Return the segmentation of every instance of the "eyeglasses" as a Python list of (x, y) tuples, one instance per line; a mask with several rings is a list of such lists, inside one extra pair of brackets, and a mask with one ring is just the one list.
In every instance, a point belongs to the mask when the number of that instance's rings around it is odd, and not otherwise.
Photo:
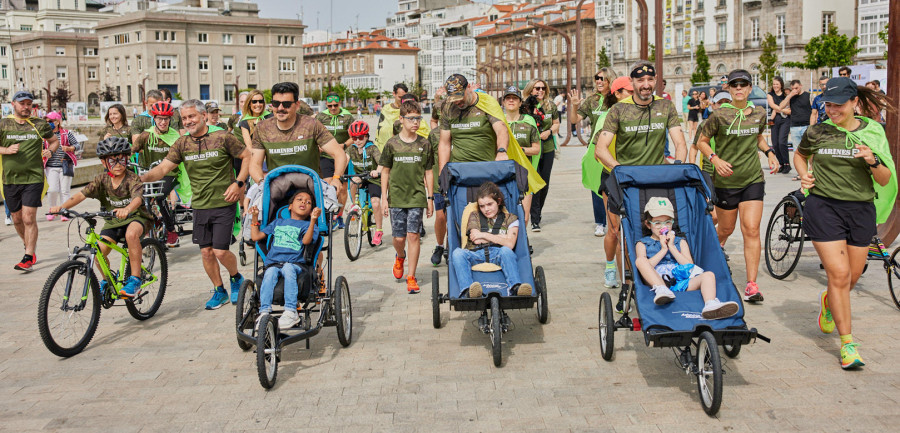
[(731, 88), (740, 89), (751, 86), (750, 85), (750, 84), (746, 82), (742, 81), (738, 81), (730, 84), (729, 85)]
[(542, 86), (536, 86), (532, 89), (538, 91), (545, 91), (546, 89), (546, 87)]
[(294, 101), (281, 101), (273, 100), (272, 102), (271, 100), (271, 105), (276, 109), (282, 106), (286, 108), (287, 108), (291, 107), (294, 103)]
[(670, 220), (658, 221), (650, 221), (650, 224), (654, 226), (663, 226), (661, 225), (671, 226), (675, 223), (673, 219), (668, 219)]
[(118, 157), (109, 157), (105, 158), (109, 167), (110, 168), (114, 167), (116, 164), (121, 165), (125, 167), (128, 161), (128, 157), (124, 155), (122, 155)]
[(839, 76), (844, 77), (849, 77), (849, 74), (847, 73), (839, 73)]
[(604, 80), (605, 82), (606, 78), (605, 77), (598, 74), (594, 75), (594, 81), (600, 80)]
[(368, 138), (366, 135), (362, 135), (364, 136), (358, 136), (350, 137), (355, 141), (359, 141), (364, 140)]
[(250, 103), (253, 104), (264, 104), (265, 102), (264, 98), (259, 100), (251, 100)]
[(327, 104), (326, 107), (331, 108), (335, 108), (339, 107), (339, 104)]
[(158, 116), (153, 118), (156, 123), (167, 123), (171, 121), (171, 117), (167, 116)]
[(421, 116), (404, 116), (403, 118), (409, 121), (414, 122), (419, 122), (424, 118)]

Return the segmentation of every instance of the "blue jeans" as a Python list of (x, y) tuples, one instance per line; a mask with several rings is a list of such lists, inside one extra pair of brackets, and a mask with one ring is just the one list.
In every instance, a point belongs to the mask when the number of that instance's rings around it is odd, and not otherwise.
[(591, 193), (592, 199), (592, 204), (595, 224), (602, 225), (606, 225), (606, 211), (604, 201), (602, 197), (593, 192)]
[(799, 147), (803, 135), (806, 131), (809, 126), (790, 126), (790, 138), (791, 144), (795, 150)]
[(283, 275), (284, 279), (284, 306), (285, 310), (294, 309), (295, 311), (297, 307), (298, 291), (298, 279), (303, 270), (297, 265), (289, 263), (284, 263), (282, 267), (270, 267), (265, 271), (262, 283), (260, 289), (260, 314), (267, 312), (271, 312), (275, 286), (277, 282), (279, 275)]
[[(483, 249), (474, 250), (470, 250), (463, 248), (458, 248), (452, 253), (450, 258), (456, 273), (458, 283), (461, 291), (469, 288), (473, 282), (473, 272), (471, 268), (473, 265), (486, 262)], [(488, 248), (491, 263), (497, 264), (501, 267), (509, 289), (522, 282), (519, 273), (516, 254), (510, 249), (506, 247), (492, 247)]]

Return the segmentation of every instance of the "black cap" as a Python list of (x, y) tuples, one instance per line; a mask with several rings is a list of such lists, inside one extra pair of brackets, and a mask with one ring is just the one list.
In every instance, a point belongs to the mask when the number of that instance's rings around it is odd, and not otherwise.
[(24, 91), (19, 91), (15, 93), (12, 99), (12, 100), (16, 102), (20, 102), (26, 100), (34, 100), (34, 95), (30, 92), (26, 91), (22, 90)]
[(748, 83), (752, 83), (752, 78), (748, 71), (741, 69), (735, 69), (729, 73), (727, 77), (727, 81), (729, 85), (737, 81), (745, 81)]
[(826, 84), (826, 87), (822, 95), (821, 102), (828, 102), (838, 104), (843, 104), (858, 95), (857, 84), (848, 77), (835, 77), (828, 80)]
[(506, 88), (506, 89), (501, 99), (505, 99), (508, 96), (513, 95), (517, 97), (518, 97), (521, 101), (522, 97), (520, 90), (516, 87), (517, 86), (511, 85)]

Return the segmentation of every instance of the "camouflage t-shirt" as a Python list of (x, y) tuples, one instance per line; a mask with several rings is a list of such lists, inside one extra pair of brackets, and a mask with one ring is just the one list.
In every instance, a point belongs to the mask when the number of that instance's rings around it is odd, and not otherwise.
[(576, 113), (589, 121), (592, 132), (603, 125), (597, 125), (597, 119), (601, 112), (604, 99), (603, 95), (596, 92), (584, 99)]
[[(539, 126), (541, 131), (545, 131), (550, 130), (554, 120), (560, 120), (561, 116), (555, 104), (551, 103), (541, 104), (540, 107), (545, 111), (545, 118)], [(546, 140), (541, 140), (541, 153), (544, 154), (555, 150), (555, 144), (553, 134), (551, 133)]]
[[(855, 157), (858, 151), (853, 144), (847, 141), (847, 135), (831, 124), (821, 123), (809, 127), (804, 134), (796, 152), (805, 157), (811, 157), (810, 170), (815, 176), (815, 186), (809, 190), (810, 194), (845, 201), (873, 201), (875, 197), (872, 172), (864, 158)], [(866, 127), (882, 128), (879, 124), (862, 122), (860, 128), (850, 132), (856, 132)]]
[(514, 137), (521, 148), (525, 149), (531, 147), (533, 143), (540, 143), (540, 134), (535, 127), (520, 117), (520, 120), (508, 123), (511, 129)]
[(192, 193), (191, 206), (195, 209), (210, 209), (233, 205), (222, 196), (235, 179), (233, 160), (241, 155), (245, 147), (226, 131), (218, 130), (197, 138), (187, 134), (180, 137), (171, 148), (166, 159), (175, 164), (183, 163), (191, 185)]
[[(349, 139), (349, 127), (355, 120), (351, 113), (345, 109), (342, 109), (341, 113), (336, 116), (330, 114), (327, 110), (319, 113), (315, 117), (333, 136), (342, 147)], [(332, 159), (330, 155), (322, 153), (322, 156), (327, 158)]]
[(431, 130), (427, 139), (429, 143), (433, 165), (433, 194), (437, 194), (440, 193), (439, 179), (440, 173), (437, 166), (439, 155), (438, 156), (440, 137), (440, 129), (436, 128)]
[[(474, 229), (487, 232), (491, 232), (497, 219), (491, 220), (487, 220), (488, 225), (487, 230), (481, 230), (485, 227), (481, 227), (480, 212), (476, 210), (469, 215), (467, 226), (467, 231)], [(513, 213), (509, 213), (504, 209), (500, 210), (504, 212), (505, 217), (498, 231), (497, 235), (506, 235), (511, 225), (517, 221), (517, 216)], [(474, 249), (478, 247), (472, 240), (467, 240), (466, 249)]]
[(681, 118), (671, 101), (663, 99), (655, 99), (647, 106), (635, 105), (630, 97), (612, 106), (606, 117), (602, 130), (616, 134), (616, 158), (619, 163), (625, 165), (657, 165), (665, 163), (664, 151), (667, 131), (673, 127), (680, 126)]
[(451, 131), (451, 149), (450, 162), (466, 162), (493, 161), (496, 156), (497, 142), (496, 133), (493, 129), (492, 124), (503, 121), (492, 116), (477, 107), (476, 102), (470, 106), (462, 109), (456, 104), (443, 104), (442, 111), (440, 115), (440, 131)]
[[(377, 169), (381, 157), (381, 153), (376, 146), (370, 141), (362, 148), (352, 144), (347, 148), (347, 153), (356, 174), (365, 174)], [(374, 184), (380, 185), (380, 177), (378, 178), (371, 178), (367, 181)]]
[[(85, 197), (99, 200), (103, 209), (110, 211), (128, 206), (136, 198), (143, 200), (143, 184), (138, 175), (126, 170), (124, 177), (118, 187), (114, 186), (112, 177), (105, 173), (99, 174), (80, 191)], [(152, 219), (142, 200), (142, 205), (125, 219), (113, 218), (105, 222), (103, 229), (110, 229), (125, 226), (133, 221), (138, 221), (147, 228)]]
[[(150, 131), (143, 131), (134, 142), (132, 146), (132, 152), (138, 155), (139, 163), (144, 166), (148, 166), (167, 157), (172, 146), (180, 137), (178, 131), (171, 127), (165, 134), (159, 135), (154, 128)], [(178, 175), (178, 169), (176, 168), (164, 176), (174, 177)]]
[(44, 179), (42, 156), (44, 140), (51, 138), (54, 134), (48, 122), (40, 118), (32, 117), (20, 124), (11, 118), (0, 119), (0, 147), (9, 147), (18, 143), (19, 148), (17, 153), (9, 155), (2, 155), (2, 180), (4, 184), (27, 184), (42, 183)]
[(126, 138), (130, 143), (131, 139), (130, 128), (129, 126), (124, 126), (118, 129), (111, 125), (107, 125), (98, 132), (99, 140), (103, 140), (106, 134), (110, 134), (110, 137), (117, 137)]
[(312, 117), (304, 115), (298, 115), (292, 128), (283, 132), (279, 127), (274, 117), (260, 122), (252, 138), (252, 148), (266, 150), (266, 164), (269, 171), (284, 165), (302, 165), (319, 172), (320, 148), (335, 138), (321, 122)]
[(313, 116), (315, 115), (315, 111), (305, 102), (301, 100), (298, 100), (297, 102), (298, 108), (296, 113), (300, 115)]
[[(713, 176), (715, 172), (715, 168), (713, 164), (702, 153), (698, 151), (700, 155), (701, 161), (701, 170)], [(698, 146), (700, 134), (695, 134), (693, 140), (693, 146), (696, 147)], [(716, 148), (715, 143), (715, 136), (710, 139), (710, 145), (715, 153)], [(704, 119), (698, 127), (698, 131), (702, 131), (702, 129), (707, 119)], [(695, 161), (691, 161), (692, 163)]]
[[(134, 117), (131, 124), (131, 135), (139, 134), (155, 125), (152, 117), (143, 113)], [(169, 124), (169, 128), (178, 131), (183, 128), (180, 113), (178, 109), (175, 109), (171, 120)]]
[(440, 120), (441, 111), (445, 100), (440, 100), (438, 101), (437, 101), (433, 104), (431, 114), (431, 118), (436, 121)]
[(399, 135), (395, 135), (387, 141), (381, 155), (381, 165), (390, 169), (388, 192), (389, 208), (427, 208), (427, 194), (424, 182), (426, 171), (432, 169), (431, 146), (426, 138), (417, 135), (414, 142), (404, 142)]
[(765, 130), (767, 123), (766, 109), (759, 107), (753, 107), (748, 115), (744, 110), (745, 119), (735, 119), (739, 112), (734, 108), (721, 107), (713, 111), (704, 122), (699, 134), (715, 139), (717, 156), (732, 165), (733, 175), (726, 177), (714, 175), (713, 179), (715, 188), (742, 188), (748, 185), (764, 181), (761, 163), (759, 157), (758, 138)]

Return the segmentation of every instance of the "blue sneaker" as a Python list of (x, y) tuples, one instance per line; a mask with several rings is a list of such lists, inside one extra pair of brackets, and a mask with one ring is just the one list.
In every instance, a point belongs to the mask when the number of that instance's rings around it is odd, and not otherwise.
[(605, 281), (604, 285), (608, 288), (614, 288), (619, 286), (618, 275), (617, 268), (607, 268), (604, 273), (605, 277)]
[(132, 298), (136, 296), (140, 289), (141, 283), (142, 282), (140, 278), (133, 276), (129, 276), (125, 284), (118, 294), (125, 297)]
[(230, 300), (233, 305), (237, 303), (240, 290), (241, 287), (244, 282), (244, 277), (239, 273), (237, 278), (230, 278), (231, 291)]
[(224, 289), (217, 288), (213, 290), (213, 294), (209, 301), (206, 304), (205, 308), (208, 310), (212, 310), (217, 309), (229, 303), (229, 297), (227, 293)]
[(99, 285), (100, 289), (100, 293), (101, 297), (105, 296), (108, 286), (108, 281), (104, 279), (105, 280), (100, 281)]

